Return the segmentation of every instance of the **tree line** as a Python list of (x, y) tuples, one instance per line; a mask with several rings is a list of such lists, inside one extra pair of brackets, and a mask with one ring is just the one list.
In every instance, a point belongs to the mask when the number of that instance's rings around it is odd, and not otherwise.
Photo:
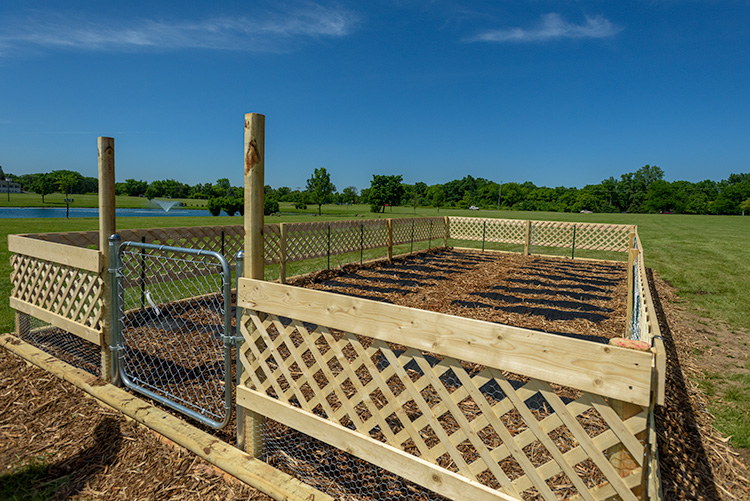
[[(706, 180), (694, 183), (687, 181), (665, 181), (663, 170), (657, 166), (645, 165), (636, 171), (605, 179), (599, 183), (587, 185), (582, 188), (537, 186), (530, 181), (501, 183), (470, 175), (441, 184), (428, 185), (424, 182), (404, 183), (402, 175), (373, 175), (369, 187), (359, 190), (352, 185), (338, 191), (331, 178), (331, 174), (323, 167), (314, 170), (303, 189), (265, 186), (266, 213), (278, 212), (278, 202), (292, 202), (299, 210), (313, 204), (321, 213), (323, 204), (369, 204), (372, 212), (383, 212), (387, 206), (426, 206), (465, 209), (470, 208), (533, 211), (577, 212), (583, 211), (604, 212), (710, 214), (733, 214), (750, 213), (750, 173), (731, 174), (728, 178), (720, 181)], [(232, 215), (243, 210), (243, 189), (232, 185), (226, 177), (211, 183), (190, 185), (171, 179), (149, 182), (131, 179), (116, 183), (117, 195), (140, 196), (148, 198), (186, 198), (208, 200), (208, 211), (217, 215), (223, 210)], [(65, 194), (94, 193), (99, 189), (97, 179), (70, 170), (57, 170), (49, 173), (29, 174), (5, 177), (20, 183), (24, 191), (33, 191), (43, 197), (57, 190)]]

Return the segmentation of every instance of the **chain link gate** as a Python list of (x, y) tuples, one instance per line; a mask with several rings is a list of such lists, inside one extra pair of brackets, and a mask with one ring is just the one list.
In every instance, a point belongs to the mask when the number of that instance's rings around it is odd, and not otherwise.
[(229, 423), (232, 412), (232, 349), (237, 339), (232, 335), (231, 272), (225, 257), (216, 252), (129, 241), (121, 242), (118, 234), (110, 237), (113, 321), (112, 358), (113, 371), (125, 386), (213, 428), (222, 429)]

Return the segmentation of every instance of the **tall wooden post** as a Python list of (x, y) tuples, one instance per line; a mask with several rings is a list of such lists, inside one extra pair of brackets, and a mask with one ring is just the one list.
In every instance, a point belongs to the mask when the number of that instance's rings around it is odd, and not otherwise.
[[(243, 277), (264, 280), (264, 155), (265, 115), (249, 112), (245, 117), (244, 142), (244, 205), (245, 209), (244, 222), (245, 235), (244, 246), (244, 266)], [(264, 416), (248, 410), (243, 415), (244, 424), (245, 450), (254, 457), (261, 457), (263, 451), (262, 428)]]
[[(648, 449), (648, 428), (635, 436), (640, 443), (644, 445), (642, 449), (633, 452), (640, 457), (636, 458), (620, 443), (612, 447), (605, 453), (621, 478), (627, 477), (637, 468), (642, 465), (641, 481), (631, 489), (637, 499), (645, 499), (646, 493), (646, 483), (648, 479), (647, 455)], [(648, 409), (636, 404), (609, 398), (608, 401), (611, 408), (623, 422), (632, 417)], [(620, 338), (610, 339), (609, 344), (640, 351), (650, 351), (649, 343)]]
[(102, 260), (100, 275), (103, 284), (102, 291), (103, 310), (102, 314), (101, 357), (101, 378), (106, 381), (114, 381), (116, 377), (112, 372), (111, 354), (109, 348), (112, 342), (111, 301), (111, 287), (108, 269), (110, 264), (109, 245), (109, 236), (116, 232), (115, 206), (115, 172), (114, 139), (109, 137), (98, 137), (97, 141), (98, 157), (98, 176), (99, 192), (98, 196), (99, 212), (99, 250)]

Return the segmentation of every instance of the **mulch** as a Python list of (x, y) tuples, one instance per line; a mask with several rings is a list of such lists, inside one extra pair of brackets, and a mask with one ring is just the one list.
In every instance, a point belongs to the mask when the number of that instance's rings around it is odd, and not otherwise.
[[(21, 479), (24, 468), (37, 463), (48, 465), (34, 487), (40, 491), (58, 483), (52, 499), (269, 499), (264, 495), (220, 473), (207, 462), (163, 440), (154, 433), (97, 402), (73, 386), (28, 363), (6, 350), (0, 350), (0, 492)], [(507, 254), (494, 255), (453, 251), (439, 256), (429, 252), (389, 265), (375, 265), (327, 271), (297, 280), (296, 285), (337, 292), (576, 337), (583, 331), (591, 341), (603, 342), (622, 335), (625, 319), (625, 267), (621, 265)], [(653, 276), (658, 311), (668, 355), (667, 402), (656, 414), (665, 499), (749, 499), (746, 469), (723, 437), (714, 430), (705, 398), (690, 377), (696, 369), (690, 357), (690, 331), (682, 322), (681, 310), (673, 305), (675, 294), (669, 285)]]
[[(229, 479), (209, 463), (177, 446), (171, 445), (155, 433), (112, 409), (107, 408), (81, 390), (33, 365), (5, 349), (0, 349), (0, 478), (0, 493), (9, 494), (15, 491), (19, 499), (41, 499), (35, 496), (46, 492), (42, 499), (205, 500), (266, 500), (270, 498), (234, 479)], [(42, 468), (33, 485), (27, 485), (27, 471), (34, 466)]]

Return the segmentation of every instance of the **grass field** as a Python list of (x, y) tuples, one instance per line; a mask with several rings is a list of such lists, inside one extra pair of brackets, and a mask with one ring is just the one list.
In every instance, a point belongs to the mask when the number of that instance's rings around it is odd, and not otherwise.
[[(426, 208), (395, 207), (383, 214), (372, 214), (366, 205), (344, 206), (324, 206), (320, 217), (311, 208), (306, 211), (295, 211), (290, 204), (281, 204), (281, 215), (266, 217), (268, 223), (351, 219), (357, 217), (361, 218), (451, 215), (462, 216), (633, 224), (638, 225), (645, 250), (646, 265), (676, 287), (687, 308), (713, 321), (724, 322), (738, 333), (750, 329), (750, 217), (640, 214), (578, 214), (531, 212), (454, 210)], [(732, 404), (713, 408), (718, 427), (725, 433), (734, 435), (733, 443), (741, 447), (750, 447), (750, 377), (742, 377), (726, 386), (727, 377), (720, 374), (708, 374), (701, 382), (709, 394), (713, 392)], [(7, 242), (7, 234), (24, 233), (96, 230), (99, 222), (94, 218), (69, 219), (0, 219), (0, 297), (8, 298), (11, 289), (9, 257)], [(175, 217), (119, 218), (117, 224), (120, 229), (132, 228), (242, 224), (242, 217)], [(11, 332), (14, 327), (14, 316), (6, 300), (0, 303), (0, 332)], [(288, 276), (326, 266), (326, 259), (289, 267)], [(143, 207), (132, 203), (148, 203), (144, 198), (118, 197), (118, 207)], [(365, 254), (364, 259), (382, 256), (385, 251), (375, 250)], [(277, 271), (272, 267), (268, 269), (268, 277), (273, 277)], [(339, 265), (340, 259), (331, 259), (331, 266)], [(90, 196), (93, 207), (97, 205), (95, 194)], [(401, 252), (410, 250), (402, 245)]]

